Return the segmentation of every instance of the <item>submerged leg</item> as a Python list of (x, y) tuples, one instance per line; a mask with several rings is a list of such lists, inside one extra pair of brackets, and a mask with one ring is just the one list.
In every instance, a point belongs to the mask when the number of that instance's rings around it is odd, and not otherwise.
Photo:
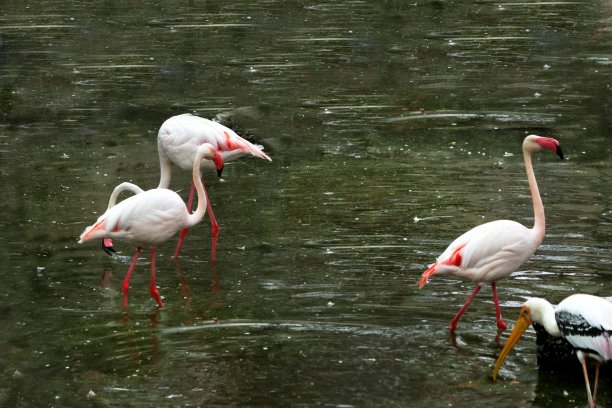
[(214, 215), (212, 208), (206, 188), (205, 192), (207, 200), (207, 212), (211, 222), (212, 241), (211, 248), (211, 261), (216, 261), (216, 251), (217, 239), (219, 232), (219, 226)]
[(127, 272), (122, 284), (123, 303), (124, 307), (128, 307), (128, 297), (129, 283), (131, 276), (132, 272), (134, 269), (141, 252), (141, 247), (138, 247), (135, 253)]
[[(188, 232), (188, 228), (185, 228), (180, 231), (179, 236), (179, 240), (173, 256), (173, 258), (177, 258), (180, 254), (183, 242)], [(187, 206), (187, 210), (190, 214), (191, 212), (195, 188), (193, 183), (192, 181), (190, 188), (190, 192), (188, 200), (186, 206)]]
[(589, 408), (595, 408), (595, 405), (591, 391), (586, 363), (586, 357), (581, 351), (577, 351), (577, 355), (582, 365), (585, 382), (587, 392)]
[(495, 282), (491, 283), (492, 288), (494, 304), (495, 304), (496, 314), (497, 325), (499, 330), (501, 331), (505, 331), (507, 327), (502, 318), (499, 303), (497, 291)]
[(477, 285), (470, 296), (456, 315), (452, 320), (449, 327), (450, 331), (453, 332), (457, 329), (458, 322), (467, 309), (469, 305), (478, 292), (480, 291), (481, 287), (480, 285)]
[(155, 261), (156, 255), (155, 248), (151, 248), (150, 252), (151, 254), (151, 272), (150, 291), (151, 295), (155, 300), (160, 308), (163, 307), (163, 303), (161, 297), (157, 288), (155, 274), (156, 276), (156, 268)]

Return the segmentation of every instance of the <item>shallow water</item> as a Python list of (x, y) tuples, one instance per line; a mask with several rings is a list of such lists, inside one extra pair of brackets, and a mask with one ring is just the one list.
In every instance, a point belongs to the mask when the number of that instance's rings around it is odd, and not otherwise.
[[(546, 240), (529, 263), (498, 285), (504, 318), (512, 325), (524, 298), (537, 295), (556, 302), (575, 292), (612, 296), (610, 116), (611, 53), (610, 2), (538, 2), (516, 3), (431, 1), (425, 2), (244, 2), (190, 1), (151, 4), (144, 2), (8, 2), (0, 14), (0, 149), (2, 254), (0, 406), (411, 406), (582, 407), (587, 403), (582, 378), (539, 372), (535, 363), (535, 334), (530, 330), (506, 361), (497, 384), (489, 379), (499, 347), (490, 288), (485, 287), (462, 319), (455, 339), (449, 336), (447, 325), (474, 286), (453, 277), (437, 277), (419, 291), (415, 281), (452, 239), (479, 223), (505, 217), (530, 225), (533, 214), (520, 148), (524, 135), (535, 133), (559, 138), (567, 157), (563, 162), (544, 151), (533, 162), (547, 214)], [(111, 260), (96, 244), (77, 245), (78, 235), (101, 213), (114, 186), (128, 180), (148, 189), (157, 185), (159, 174), (155, 137), (163, 120), (184, 111), (217, 118), (266, 148), (274, 162), (246, 158), (226, 165), (222, 181), (207, 173), (205, 179), (220, 227), (217, 263), (209, 264), (210, 228), (206, 221), (190, 232), (178, 263), (171, 258), (175, 240), (158, 251), (158, 284), (166, 306), (159, 311), (148, 293), (149, 252), (145, 251), (132, 279), (127, 313), (121, 305), (121, 283), (134, 249), (117, 241), (120, 257)], [(610, 366), (602, 370), (601, 406), (612, 406)], [(175, 171), (172, 186), (185, 198), (190, 175)]]

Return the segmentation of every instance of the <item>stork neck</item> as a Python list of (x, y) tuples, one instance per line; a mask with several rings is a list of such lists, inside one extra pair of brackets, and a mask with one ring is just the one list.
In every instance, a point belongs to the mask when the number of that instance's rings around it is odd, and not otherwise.
[(535, 176), (532, 163), (531, 153), (525, 150), (524, 151), (524, 161), (533, 205), (534, 213), (534, 223), (533, 230), (536, 234), (538, 244), (542, 242), (545, 232), (545, 213)]
[(556, 322), (555, 315), (554, 307), (550, 303), (546, 302), (542, 308), (542, 321), (540, 322), (544, 327), (547, 332), (551, 335), (555, 337), (561, 337), (562, 335)]

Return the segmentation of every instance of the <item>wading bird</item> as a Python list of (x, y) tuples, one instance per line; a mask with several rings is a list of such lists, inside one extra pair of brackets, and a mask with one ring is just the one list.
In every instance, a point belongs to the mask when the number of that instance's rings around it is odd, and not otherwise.
[[(609, 300), (595, 296), (583, 294), (576, 294), (568, 297), (555, 307), (545, 300), (540, 298), (530, 298), (522, 306), (518, 319), (495, 364), (492, 378), (496, 381), (497, 373), (508, 354), (532, 322), (543, 325), (547, 333), (552, 336), (565, 338), (574, 348), (576, 355), (582, 366), (588, 398), (589, 408), (595, 408), (600, 364), (612, 361), (612, 304)], [(593, 393), (591, 390), (586, 363), (587, 356), (595, 360), (596, 367)]]
[[(167, 119), (161, 126), (158, 133), (158, 151), (160, 166), (160, 180), (158, 188), (169, 188), (171, 179), (172, 163), (184, 170), (190, 170), (198, 147), (204, 143), (209, 143), (216, 149), (225, 162), (249, 155), (272, 161), (270, 157), (263, 152), (261, 146), (253, 144), (239, 136), (232, 130), (216, 122), (190, 114), (181, 114)], [(207, 202), (207, 212), (211, 222), (212, 237), (211, 254), (211, 260), (216, 260), (216, 246), (219, 228), (209, 200)], [(173, 256), (177, 258), (180, 254), (183, 242), (188, 230), (186, 228), (180, 231), (179, 240)], [(214, 162), (204, 159), (201, 163), (201, 171), (208, 169), (214, 169)], [(105, 251), (111, 255), (114, 251), (111, 240), (107, 240), (102, 242)], [(192, 181), (187, 205), (188, 211), (191, 211), (194, 192), (194, 185)]]
[(151, 273), (150, 292), (160, 308), (163, 304), (155, 281), (155, 262), (156, 248), (168, 240), (178, 231), (194, 226), (201, 221), (206, 211), (207, 199), (203, 183), (200, 176), (200, 162), (204, 159), (212, 161), (219, 172), (222, 170), (224, 162), (222, 157), (212, 145), (205, 143), (198, 147), (192, 166), (192, 178), (197, 192), (198, 202), (196, 211), (192, 214), (178, 194), (168, 189), (160, 188), (144, 191), (129, 183), (118, 186), (114, 192), (118, 193), (126, 189), (138, 193), (114, 205), (116, 197), (111, 196), (109, 207), (104, 214), (99, 217), (95, 224), (86, 228), (80, 237), (79, 244), (94, 239), (122, 239), (136, 245), (137, 249), (135, 253), (122, 285), (124, 306), (127, 306), (127, 296), (131, 274), (143, 247), (150, 247), (151, 261)]
[[(162, 125), (158, 133), (158, 150), (160, 165), (160, 180), (158, 188), (168, 188), (170, 184), (172, 163), (185, 170), (189, 170), (199, 145), (209, 143), (217, 150), (225, 162), (249, 155), (254, 156), (271, 161), (271, 158), (262, 151), (262, 147), (251, 143), (239, 136), (232, 130), (216, 122), (189, 114), (182, 114), (167, 119)], [(212, 231), (211, 261), (216, 259), (216, 244), (219, 231), (219, 227), (209, 201), (207, 201), (207, 212), (211, 221)], [(188, 231), (185, 227), (180, 233), (179, 241), (173, 257), (179, 256), (183, 241)], [(194, 192), (194, 182), (192, 182), (187, 206), (190, 210)], [(211, 169), (213, 164), (209, 161), (202, 161), (200, 170)]]
[(506, 327), (501, 315), (495, 281), (508, 276), (531, 257), (542, 242), (545, 232), (545, 214), (532, 166), (532, 154), (544, 148), (553, 151), (563, 160), (563, 155), (559, 142), (552, 138), (530, 135), (524, 139), (522, 147), (527, 176), (534, 210), (534, 228), (528, 228), (515, 221), (507, 220), (498, 220), (482, 224), (468, 231), (453, 241), (431, 266), (422, 275), (419, 284), (421, 288), (432, 275), (452, 274), (476, 282), (477, 285), (463, 306), (452, 320), (449, 327), (451, 332), (455, 332), (459, 320), (484, 283), (491, 283), (498, 327), (502, 332)]

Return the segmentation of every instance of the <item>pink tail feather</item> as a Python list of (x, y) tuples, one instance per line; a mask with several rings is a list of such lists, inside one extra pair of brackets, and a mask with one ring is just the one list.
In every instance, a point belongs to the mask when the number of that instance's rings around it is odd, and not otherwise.
[(99, 237), (98, 235), (94, 235), (96, 232), (101, 231), (106, 231), (107, 223), (106, 219), (104, 219), (89, 227), (87, 227), (80, 237), (79, 243), (82, 243), (95, 238)]

